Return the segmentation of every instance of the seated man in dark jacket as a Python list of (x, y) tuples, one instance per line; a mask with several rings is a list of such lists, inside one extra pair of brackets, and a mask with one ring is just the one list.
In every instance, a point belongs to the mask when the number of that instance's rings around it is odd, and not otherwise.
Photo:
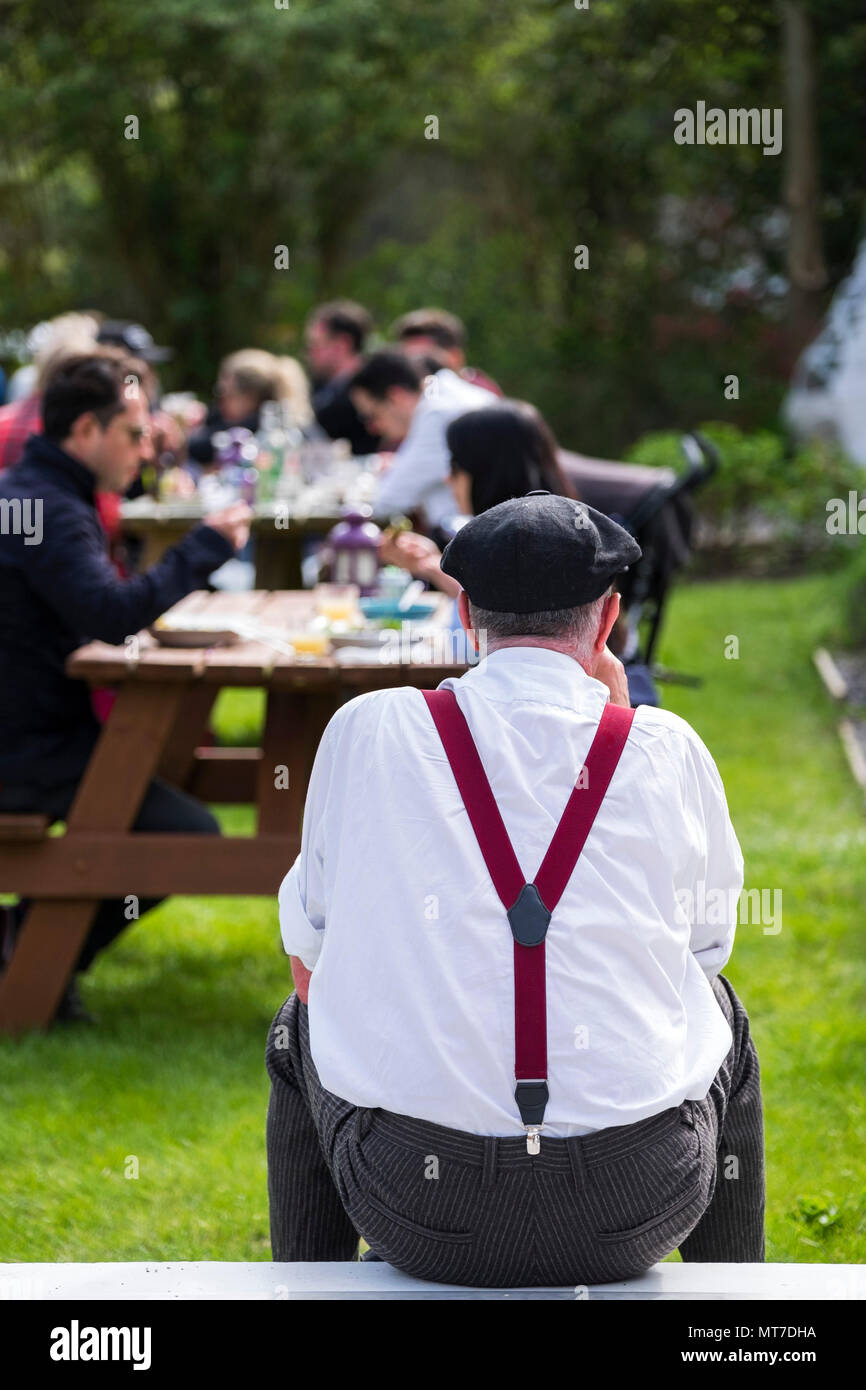
[[(43, 434), (30, 436), (21, 460), (0, 478), (0, 812), (36, 812), (64, 818), (100, 732), (86, 682), (67, 677), (64, 664), (73, 650), (92, 639), (118, 644), (145, 627), (191, 591), (205, 586), (208, 576), (246, 543), (250, 510), (242, 504), (212, 516), (189, 533), (147, 572), (121, 580), (108, 559), (106, 537), (95, 507), (96, 488), (124, 493), (150, 452), (148, 401), (135, 384), (144, 378), (144, 365), (95, 352), (66, 360), (47, 383), (43, 401)], [(155, 778), (144, 797), (134, 830), (220, 833), (217, 822), (202, 804)], [(78, 973), (127, 925), (122, 902), (102, 902), (76, 966)], [(10, 956), (26, 904), (7, 918), (0, 969)], [(58, 1009), (59, 1020), (85, 1016), (74, 983)], [(155, 904), (143, 899), (141, 913)]]

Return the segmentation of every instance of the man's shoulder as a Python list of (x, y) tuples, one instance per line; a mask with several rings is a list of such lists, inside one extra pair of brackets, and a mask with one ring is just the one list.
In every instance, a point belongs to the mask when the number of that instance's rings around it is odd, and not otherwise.
[(7, 490), (14, 490), (17, 495), (32, 495), (36, 490), (41, 494), (47, 492), (63, 492), (52, 473), (42, 466), (38, 455), (31, 446), (31, 442), (40, 438), (31, 434), (20, 456), (14, 463), (0, 472), (0, 484)]
[(410, 716), (421, 709), (421, 694), (414, 687), (396, 686), (378, 690), (365, 692), (352, 698), (339, 707), (330, 720), (328, 726), (329, 733), (338, 736), (350, 730), (353, 736), (363, 734), (383, 724), (387, 731), (394, 730), (400, 715)]
[[(62, 487), (26, 455), (16, 464), (0, 473), (0, 507), (4, 513), (0, 523), (7, 563), (42, 568), (56, 557), (101, 550), (102, 530), (95, 507), (85, 499)], [(29, 538), (38, 532), (38, 544)]]
[(649, 752), (660, 743), (667, 745), (671, 750), (676, 749), (682, 752), (689, 750), (699, 750), (706, 754), (708, 750), (696, 730), (684, 719), (669, 709), (647, 705), (641, 705), (636, 709), (630, 737), (639, 746), (645, 746)]
[(478, 367), (467, 366), (461, 370), (460, 375), (463, 381), (480, 388), (501, 399), (506, 395), (497, 382)]
[(349, 376), (333, 378), (329, 381), (323, 382), (312, 391), (311, 400), (314, 410), (322, 409), (332, 404), (335, 400), (348, 397), (348, 386)]
[(497, 404), (499, 399), (493, 393), (482, 386), (470, 383), (446, 367), (432, 378), (433, 386), (424, 393), (432, 411), (452, 411), (456, 408), (467, 409)]
[(69, 516), (76, 515), (85, 518), (96, 517), (96, 511), (92, 502), (63, 486), (29, 454), (25, 453), (15, 464), (0, 472), (0, 496), (7, 498), (32, 499), (39, 502), (44, 508), (56, 511), (64, 510)]
[(31, 477), (23, 460), (19, 459), (16, 463), (0, 471), (0, 496), (10, 498), (31, 495), (33, 490)]
[(412, 686), (396, 686), (368, 691), (353, 697), (344, 703), (335, 713), (331, 720), (373, 721), (382, 717), (391, 708), (420, 708), (421, 693)]

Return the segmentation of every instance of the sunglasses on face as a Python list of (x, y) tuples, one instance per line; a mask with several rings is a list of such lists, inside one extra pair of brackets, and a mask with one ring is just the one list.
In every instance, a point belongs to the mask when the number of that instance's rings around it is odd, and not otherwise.
[(135, 426), (124, 424), (124, 428), (128, 434), (133, 443), (139, 443), (144, 439), (148, 439), (152, 436), (150, 428)]
[[(110, 408), (92, 411), (93, 415), (99, 423), (103, 430), (108, 429), (114, 422), (123, 407), (108, 407)], [(144, 438), (151, 439), (151, 431), (150, 426), (138, 426), (129, 424), (121, 420), (120, 425), (128, 434), (133, 443), (140, 443)]]

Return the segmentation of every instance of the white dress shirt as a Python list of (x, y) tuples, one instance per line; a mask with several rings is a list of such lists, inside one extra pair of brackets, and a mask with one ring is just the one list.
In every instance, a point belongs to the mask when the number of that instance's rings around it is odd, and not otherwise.
[[(327, 726), (315, 759), (306, 802), (300, 854), (279, 889), (283, 947), (313, 970), (308, 1002), (312, 1055), (325, 1088), (359, 1106), (389, 1110), (471, 1133), (507, 1136), (523, 1132), (514, 1098), (513, 947), (509, 924), (486, 867), (421, 691), (406, 687), (362, 694), (340, 708)], [(744, 864), (714, 760), (690, 725), (668, 710), (638, 707), (625, 749), (578, 863), (551, 920), (546, 945), (549, 1092), (544, 1133), (558, 1138), (638, 1121), (707, 1092), (733, 1038), (709, 983), (731, 956)], [(495, 650), (459, 678), (446, 679), (466, 717), (523, 873), (534, 878), (583, 764), (609, 692), (569, 657), (548, 649), (523, 646)], [(708, 900), (730, 906), (707, 913), (700, 908), (710, 890), (723, 890)]]
[(382, 477), (373, 502), (374, 515), (385, 516), (408, 512), (423, 505), (430, 526), (440, 526), (451, 520), (456, 510), (455, 500), (447, 480), (450, 470), (450, 454), (446, 440), (446, 428), (452, 420), (471, 410), (499, 403), (499, 398), (485, 389), (468, 383), (450, 369), (444, 368), (428, 378), (406, 437), (395, 452), (391, 465)]

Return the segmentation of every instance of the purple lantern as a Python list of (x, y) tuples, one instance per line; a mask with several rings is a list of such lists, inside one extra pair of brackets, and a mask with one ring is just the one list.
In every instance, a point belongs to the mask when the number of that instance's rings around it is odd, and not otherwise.
[(359, 586), (361, 597), (368, 597), (375, 593), (378, 579), (380, 528), (370, 520), (372, 509), (365, 505), (346, 507), (343, 512), (343, 519), (328, 533), (327, 544), (331, 559), (332, 581), (337, 584), (355, 584)]
[(248, 465), (256, 458), (257, 448), (254, 433), (245, 427), (232, 427), (226, 430), (215, 433), (212, 440), (217, 461), (222, 465), (232, 465), (239, 466)]

